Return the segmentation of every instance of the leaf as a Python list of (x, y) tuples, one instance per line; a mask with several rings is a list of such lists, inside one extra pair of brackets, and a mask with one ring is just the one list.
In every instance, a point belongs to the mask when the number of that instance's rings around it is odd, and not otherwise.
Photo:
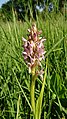
[(41, 110), (43, 97), (44, 89), (46, 76), (47, 72), (46, 74), (47, 69), (47, 65), (46, 68), (44, 78), (42, 85), (41, 91), (36, 103), (35, 115), (35, 119), (40, 119), (41, 115)]

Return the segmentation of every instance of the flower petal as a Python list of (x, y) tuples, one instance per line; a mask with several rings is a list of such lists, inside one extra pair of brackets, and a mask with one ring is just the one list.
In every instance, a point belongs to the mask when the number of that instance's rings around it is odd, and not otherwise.
[(23, 37), (22, 36), (22, 41), (26, 42), (27, 40)]

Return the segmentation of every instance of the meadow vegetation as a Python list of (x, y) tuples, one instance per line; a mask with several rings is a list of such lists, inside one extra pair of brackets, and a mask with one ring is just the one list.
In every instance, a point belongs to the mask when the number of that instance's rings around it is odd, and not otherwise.
[[(27, 35), (27, 30), (31, 25), (33, 20), (31, 19), (29, 20), (26, 15), (24, 22), (20, 21), (17, 20), (13, 11), (13, 21), (7, 21), (7, 19), (4, 23), (1, 19), (0, 24), (0, 119), (31, 119), (33, 118), (33, 114), (31, 113), (30, 96), (30, 82), (31, 76), (28, 71), (28, 68), (25, 63), (23, 57), (22, 53), (23, 49), (22, 44), (23, 46), (22, 37), (28, 38)], [(46, 52), (44, 61), (42, 62), (42, 66), (44, 69), (45, 71), (45, 66), (47, 62), (47, 73), (46, 84), (44, 90), (43, 100), (42, 107), (42, 112), (41, 119), (67, 119), (67, 21), (65, 18), (64, 14), (61, 14), (60, 12), (56, 14), (57, 13), (52, 12), (50, 15), (50, 13), (46, 13), (42, 16), (40, 12), (40, 14), (36, 16), (36, 24), (39, 30), (42, 30), (42, 37), (46, 38), (45, 47)], [(41, 88), (42, 84), (42, 80), (38, 77), (36, 82), (35, 93), (35, 98), (37, 99), (39, 95)]]

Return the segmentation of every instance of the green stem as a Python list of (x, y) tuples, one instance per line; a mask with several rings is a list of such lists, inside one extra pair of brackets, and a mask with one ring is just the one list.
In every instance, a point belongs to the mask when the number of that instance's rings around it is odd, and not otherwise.
[(30, 90), (31, 101), (31, 105), (33, 110), (33, 114), (35, 115), (35, 85), (36, 75), (32, 75), (31, 85)]

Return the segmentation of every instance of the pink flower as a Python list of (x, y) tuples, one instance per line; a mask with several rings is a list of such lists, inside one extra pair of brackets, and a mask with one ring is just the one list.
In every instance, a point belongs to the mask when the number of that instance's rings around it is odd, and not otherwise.
[(37, 32), (36, 24), (33, 24), (31, 29), (28, 29), (29, 34), (28, 39), (27, 41), (25, 38), (22, 38), (22, 40), (24, 44), (23, 45), (24, 49), (23, 53), (24, 59), (30, 70), (31, 71), (33, 67), (39, 67), (41, 63), (41, 60), (45, 58), (44, 57), (45, 52), (43, 42), (47, 39), (43, 39), (40, 37), (38, 36), (41, 34), (41, 30), (40, 33), (38, 30)]

